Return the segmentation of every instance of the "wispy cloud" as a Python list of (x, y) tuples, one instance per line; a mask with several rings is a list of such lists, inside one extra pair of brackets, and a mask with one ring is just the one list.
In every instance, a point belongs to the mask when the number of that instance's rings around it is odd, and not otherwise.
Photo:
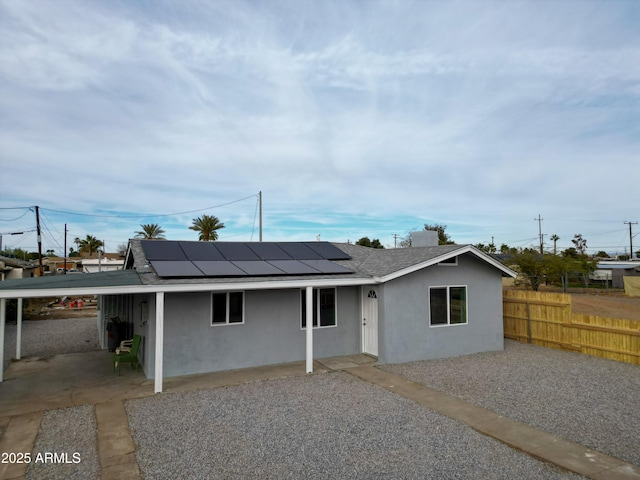
[[(163, 1), (155, 4), (86, 2), (4, 2), (0, 7), (0, 134), (3, 155), (2, 200), (15, 204), (44, 204), (66, 210), (94, 211), (104, 208), (126, 212), (179, 212), (265, 191), (273, 235), (291, 237), (321, 229), (336, 240), (375, 228), (387, 235), (431, 221), (448, 223), (470, 242), (503, 225), (504, 235), (524, 239), (534, 230), (529, 217), (540, 211), (548, 217), (586, 219), (636, 219), (640, 110), (640, 37), (635, 26), (640, 16), (636, 2), (372, 2), (179, 2)], [(223, 212), (237, 232), (253, 227), (254, 205)], [(608, 178), (615, 178), (616, 202), (604, 201), (595, 193)], [(15, 178), (35, 182), (27, 192)], [(300, 217), (315, 219), (308, 232)]]

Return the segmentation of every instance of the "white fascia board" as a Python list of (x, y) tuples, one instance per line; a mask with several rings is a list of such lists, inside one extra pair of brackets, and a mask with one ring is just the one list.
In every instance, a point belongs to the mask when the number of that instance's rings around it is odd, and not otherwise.
[(471, 253), (498, 269), (505, 274), (514, 278), (517, 276), (517, 273), (510, 269), (475, 247), (467, 245), (460, 248), (433, 258), (428, 260), (380, 277), (376, 277), (376, 280), (380, 283), (384, 283), (431, 266), (435, 265), (441, 262), (458, 256), (467, 253)]
[(367, 285), (378, 283), (372, 278), (360, 278), (335, 278), (295, 280), (277, 281), (240, 282), (197, 284), (185, 284), (157, 285), (153, 286), (165, 292), (185, 292), (208, 291), (250, 290), (284, 289), (314, 287), (313, 288)]
[(316, 288), (331, 287), (369, 285), (379, 283), (373, 278), (359, 278), (313, 279), (277, 281), (237, 282), (185, 284), (128, 285), (124, 286), (52, 288), (36, 289), (30, 289), (0, 290), (0, 298), (30, 298), (88, 295), (110, 295), (167, 292), (196, 292), (203, 291), (256, 290), (302, 288), (309, 286)]

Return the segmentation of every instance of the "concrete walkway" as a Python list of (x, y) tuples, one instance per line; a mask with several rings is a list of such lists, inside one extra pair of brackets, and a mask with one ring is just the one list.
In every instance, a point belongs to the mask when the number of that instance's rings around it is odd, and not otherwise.
[[(87, 404), (95, 405), (98, 435), (97, 442), (102, 480), (141, 479), (135, 455), (135, 445), (131, 435), (124, 405), (126, 399), (153, 396), (153, 383), (137, 372), (125, 368), (121, 377), (113, 374), (109, 363), (111, 356), (108, 352), (92, 352), (88, 354), (73, 354), (44, 359), (28, 359), (13, 364), (7, 372), (6, 381), (0, 384), (0, 452), (32, 452), (44, 411), (54, 409)], [(479, 407), (374, 367), (375, 360), (363, 355), (317, 360), (314, 364), (316, 373), (340, 370), (402, 396), (539, 459), (594, 479), (615, 479), (640, 480), (640, 468), (583, 446), (546, 433)], [(184, 391), (237, 385), (253, 381), (305, 375), (304, 361), (287, 364), (172, 378), (165, 380), (165, 392)], [(27, 464), (0, 464), (0, 480), (23, 479), (27, 469)]]
[(593, 450), (502, 416), (488, 410), (371, 366), (361, 366), (354, 368), (350, 368), (343, 370), (359, 378), (402, 396), (466, 425), (483, 434), (491, 437), (541, 460), (554, 464), (560, 467), (596, 480), (640, 479), (640, 467), (622, 461), (618, 459)]

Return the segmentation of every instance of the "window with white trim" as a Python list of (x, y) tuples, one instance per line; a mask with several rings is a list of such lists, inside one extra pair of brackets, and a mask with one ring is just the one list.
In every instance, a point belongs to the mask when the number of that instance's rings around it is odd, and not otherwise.
[(240, 324), (244, 323), (244, 292), (240, 291), (234, 292), (213, 292), (211, 295), (211, 326), (235, 324)]
[(467, 286), (443, 286), (441, 287), (429, 287), (429, 302), (430, 326), (441, 326), (467, 324)]
[[(313, 328), (333, 327), (337, 326), (337, 300), (336, 288), (313, 288)], [(301, 328), (306, 330), (306, 290), (301, 288)]]

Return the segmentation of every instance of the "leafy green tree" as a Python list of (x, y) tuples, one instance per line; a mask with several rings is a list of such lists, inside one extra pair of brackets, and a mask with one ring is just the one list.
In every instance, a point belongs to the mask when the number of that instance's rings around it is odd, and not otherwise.
[(597, 268), (597, 260), (591, 260), (584, 254), (578, 261), (576, 265), (577, 269), (582, 275), (585, 287), (588, 287), (589, 279), (589, 275), (593, 273)]
[(514, 255), (510, 262), (518, 272), (520, 276), (519, 280), (533, 290), (538, 291), (540, 285), (544, 280), (548, 269), (548, 265), (546, 261), (545, 256), (531, 249), (526, 249), (521, 252)]
[(80, 254), (87, 254), (91, 255), (97, 252), (99, 248), (104, 246), (103, 241), (99, 240), (94, 236), (90, 235), (86, 235), (85, 239), (81, 239), (77, 237), (75, 238), (74, 242), (77, 246)]
[(199, 241), (214, 241), (218, 239), (218, 231), (226, 226), (215, 216), (206, 215), (193, 219), (193, 224), (188, 228), (199, 233)]
[(149, 239), (165, 239), (165, 232), (159, 225), (155, 224), (142, 224), (141, 227), (142, 230), (136, 232), (136, 238)]
[(587, 243), (586, 239), (582, 238), (582, 234), (576, 234), (572, 240), (573, 245), (574, 244), (575, 248), (579, 255), (583, 255), (586, 253)]
[(547, 278), (553, 282), (558, 281), (561, 285), (564, 293), (567, 293), (568, 285), (568, 274), (575, 271), (575, 264), (577, 260), (570, 256), (560, 256), (553, 254), (555, 255), (547, 255), (545, 258), (547, 270), (546, 271)]
[(503, 243), (500, 247), (500, 253), (503, 254), (514, 254), (518, 253), (518, 252), (517, 248), (513, 247), (511, 247), (508, 245)]
[(447, 225), (437, 224), (424, 224), (424, 230), (432, 231), (436, 231), (438, 234), (438, 245), (450, 245), (455, 243), (451, 238), (446, 232)]
[(376, 239), (370, 240), (369, 237), (363, 237), (357, 241), (356, 244), (357, 245), (373, 248), (380, 249), (384, 249), (384, 246), (380, 243), (379, 239)]
[(599, 258), (610, 258), (608, 254), (604, 251), (598, 251), (595, 256)]
[(29, 261), (33, 260), (38, 259), (38, 252), (28, 252), (21, 248), (10, 248), (2, 251), (0, 254), (5, 257), (14, 258), (25, 261)]
[(488, 246), (483, 243), (479, 243), (474, 246), (485, 253), (489, 253), (489, 249)]

